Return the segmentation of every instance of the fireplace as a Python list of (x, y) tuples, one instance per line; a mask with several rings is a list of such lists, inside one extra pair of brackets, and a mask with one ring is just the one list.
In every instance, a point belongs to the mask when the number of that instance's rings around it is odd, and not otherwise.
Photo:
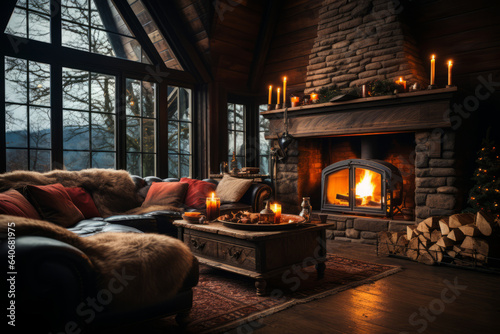
[(384, 216), (392, 218), (401, 208), (403, 193), (403, 179), (398, 169), (393, 165), (384, 161), (368, 159), (348, 159), (333, 164), (327, 167), (322, 171), (321, 184), (322, 211), (376, 215)]

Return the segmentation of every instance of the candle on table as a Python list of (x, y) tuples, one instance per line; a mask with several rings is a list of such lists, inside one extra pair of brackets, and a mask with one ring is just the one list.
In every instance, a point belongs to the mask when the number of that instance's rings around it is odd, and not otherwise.
[(277, 88), (277, 104), (280, 104), (280, 88)]
[(286, 103), (286, 88), (287, 82), (287, 78), (285, 75), (283, 83), (283, 99), (285, 105)]
[(435, 55), (432, 55), (431, 60), (431, 69), (430, 84), (432, 87), (435, 83)]
[(220, 215), (220, 198), (216, 197), (214, 192), (212, 192), (211, 197), (207, 197), (206, 200), (206, 206), (207, 220), (211, 221), (217, 219)]
[(275, 215), (274, 218), (274, 223), (276, 224), (280, 224), (281, 222), (281, 214), (282, 208), (280, 204), (276, 203), (274, 203), (271, 207), (271, 208)]
[(448, 86), (451, 86), (452, 84), (452, 67), (453, 65), (452, 60), (449, 60), (448, 63)]
[(269, 91), (268, 104), (270, 105), (272, 101), (272, 85), (269, 86)]
[(299, 105), (300, 98), (297, 96), (292, 96), (291, 99), (291, 107), (295, 107)]

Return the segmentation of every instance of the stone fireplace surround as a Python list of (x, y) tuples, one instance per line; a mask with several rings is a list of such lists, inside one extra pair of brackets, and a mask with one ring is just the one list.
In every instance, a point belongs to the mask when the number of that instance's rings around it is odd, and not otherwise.
[[(362, 98), (351, 101), (304, 106), (287, 109), (289, 133), (296, 139), (287, 150), (288, 159), (278, 163), (276, 197), (283, 205), (283, 212), (299, 213), (302, 197), (310, 196), (314, 211), (320, 210), (321, 192), (321, 172), (326, 166), (343, 159), (362, 158), (359, 142), (363, 137), (379, 145), (373, 158), (387, 161), (399, 168), (403, 175), (406, 207), (414, 208), (415, 221), (404, 221), (401, 217), (395, 220), (363, 216), (351, 216), (338, 213), (329, 213), (328, 222), (336, 222), (336, 226), (329, 234), (337, 239), (365, 243), (375, 243), (377, 232), (404, 230), (406, 226), (435, 215), (450, 215), (462, 210), (464, 193), (460, 191), (461, 170), (457, 160), (456, 134), (452, 129), (447, 111), (456, 92), (456, 88), (406, 93), (390, 96)], [(285, 110), (274, 110), (261, 113), (270, 120), (270, 129), (266, 138), (276, 139), (276, 134), (284, 131), (283, 119)]]

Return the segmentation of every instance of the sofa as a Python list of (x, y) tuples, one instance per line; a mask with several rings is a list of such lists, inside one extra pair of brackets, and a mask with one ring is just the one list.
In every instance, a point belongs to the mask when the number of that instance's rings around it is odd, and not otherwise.
[[(36, 323), (39, 333), (42, 328), (55, 332), (88, 331), (175, 314), (180, 324), (192, 307), (193, 287), (198, 283), (198, 262), (181, 241), (175, 238), (177, 234), (172, 225), (172, 220), (181, 219), (183, 211), (203, 211), (202, 200), (207, 194), (203, 191), (215, 191), (219, 183), (213, 180), (142, 178), (121, 170), (90, 169), (79, 171), (54, 171), (43, 173), (20, 171), (0, 175), (0, 205), (0, 214), (0, 251), (7, 260), (14, 251), (15, 286), (15, 311), (16, 327)], [(252, 183), (237, 202), (224, 202), (220, 211), (243, 210), (256, 211), (263, 207), (263, 203), (270, 195), (270, 186)], [(186, 193), (176, 197), (165, 191), (173, 188), (184, 189)], [(2, 280), (2, 288), (7, 292), (12, 286), (9, 281)], [(11, 205), (14, 197), (25, 204)], [(130, 282), (123, 278), (134, 277)], [(196, 191), (187, 192), (190, 187)], [(193, 208), (195, 202), (201, 205)], [(123, 286), (116, 286), (120, 281)]]

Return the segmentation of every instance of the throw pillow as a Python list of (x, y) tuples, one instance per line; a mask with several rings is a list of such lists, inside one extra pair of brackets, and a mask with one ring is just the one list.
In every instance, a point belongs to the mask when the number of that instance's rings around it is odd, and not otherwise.
[(206, 208), (206, 198), (210, 196), (212, 192), (215, 192), (216, 186), (210, 182), (188, 178), (181, 178), (180, 182), (189, 184), (188, 191), (186, 195), (185, 206), (190, 208), (202, 210)]
[(232, 202), (238, 202), (243, 196), (250, 187), (253, 181), (254, 180), (248, 179), (236, 178), (225, 174), (222, 179), (217, 186), (216, 191), (217, 196), (219, 197), (221, 202), (225, 203)]
[(11, 215), (29, 218), (34, 219), (40, 219), (40, 216), (32, 205), (21, 193), (13, 189), (0, 193), (0, 214)]
[(101, 217), (101, 216), (90, 194), (84, 189), (80, 187), (66, 187), (65, 189), (72, 201), (75, 205), (82, 213), (86, 219), (97, 217)]
[(26, 194), (29, 200), (37, 210), (43, 219), (64, 227), (68, 227), (72, 226), (85, 218), (81, 211), (74, 204), (62, 184), (61, 183), (42, 186), (26, 185)]
[(184, 201), (185, 196), (188, 189), (188, 185), (183, 183), (177, 182), (153, 182), (150, 187), (148, 191), (147, 195), (144, 201), (141, 206), (144, 207), (154, 205), (162, 205), (166, 206), (169, 205), (177, 207), (181, 207)]

